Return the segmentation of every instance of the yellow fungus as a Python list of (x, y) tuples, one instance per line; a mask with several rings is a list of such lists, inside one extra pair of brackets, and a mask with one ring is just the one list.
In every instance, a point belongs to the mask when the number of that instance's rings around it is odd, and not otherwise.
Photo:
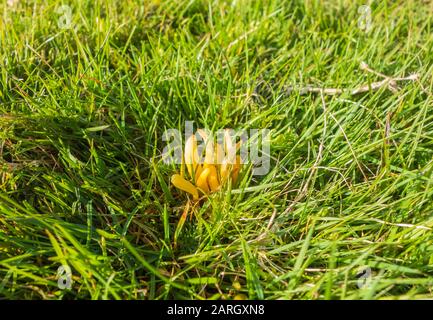
[(198, 179), (196, 184), (198, 188), (200, 188), (205, 194), (209, 193), (209, 189), (207, 181), (207, 178), (210, 173), (210, 169), (209, 168), (205, 168), (200, 175)]
[(194, 172), (194, 178), (196, 185), (197, 183), (199, 178), (203, 170), (203, 167), (200, 165), (199, 164), (196, 168), (196, 170)]
[(228, 177), (229, 173), (229, 164), (228, 164), (226, 159), (224, 159), (220, 167), (220, 176), (221, 184), (224, 184), (226, 181)]
[(210, 140), (209, 137), (207, 133), (203, 130), (202, 129), (198, 129), (197, 131), (202, 138), (205, 145), (205, 156), (204, 163), (210, 164), (214, 164), (215, 162), (215, 155), (214, 144), (211, 138)]
[(199, 161), (199, 157), (197, 147), (197, 140), (194, 134), (192, 136), (188, 138), (185, 144), (185, 149), (184, 153), (185, 163), (187, 167), (189, 173), (192, 178), (193, 176)]
[(236, 162), (233, 166), (232, 171), (232, 179), (233, 183), (236, 183), (241, 166), (242, 162), (241, 158), (240, 156), (236, 156)]
[(197, 188), (191, 183), (178, 174), (174, 174), (171, 178), (171, 181), (173, 185), (177, 188), (189, 193), (192, 195), (194, 200), (198, 200), (198, 196), (199, 197)]
[(211, 190), (213, 192), (217, 191), (219, 189), (220, 185), (218, 180), (217, 171), (214, 165), (209, 165), (210, 173), (208, 177), (208, 183)]
[(235, 161), (236, 155), (236, 145), (234, 145), (232, 139), (230, 135), (230, 131), (229, 130), (225, 130), (224, 133), (224, 146), (226, 157), (227, 160), (228, 158), (228, 163), (232, 165)]
[[(224, 130), (224, 140), (222, 144), (214, 143), (209, 138), (208, 134), (203, 130), (199, 129), (198, 133), (201, 137), (206, 145), (203, 164), (199, 164), (200, 158), (197, 146), (197, 140), (194, 134), (187, 139), (185, 145), (184, 156), (182, 157), (181, 174), (177, 174), (173, 175), (171, 180), (173, 185), (177, 188), (191, 194), (194, 200), (199, 200), (199, 191), (205, 194), (218, 191), (228, 181), (230, 176), (233, 185), (237, 182), (238, 176), (241, 169), (242, 162), (240, 156), (235, 154), (240, 147), (240, 142), (234, 144), (230, 136), (230, 130)], [(191, 182), (184, 178), (184, 168), (186, 165)]]

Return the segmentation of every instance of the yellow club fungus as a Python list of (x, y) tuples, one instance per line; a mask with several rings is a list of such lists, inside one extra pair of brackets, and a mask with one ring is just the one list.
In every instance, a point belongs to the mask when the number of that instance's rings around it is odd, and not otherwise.
[[(185, 146), (181, 174), (176, 174), (172, 176), (171, 181), (175, 187), (192, 195), (194, 200), (199, 200), (199, 193), (206, 195), (210, 193), (218, 191), (223, 185), (227, 183), (230, 177), (233, 184), (237, 181), (240, 169), (242, 164), (240, 156), (236, 156), (236, 152), (239, 148), (240, 143), (234, 145), (227, 131), (224, 133), (224, 144), (213, 143), (204, 130), (197, 130), (206, 145), (203, 164), (200, 163), (200, 157), (197, 146), (197, 140), (194, 134), (187, 139)], [(184, 175), (183, 164), (187, 165), (186, 166), (189, 177), (185, 179)], [(228, 153), (228, 157), (224, 156)]]

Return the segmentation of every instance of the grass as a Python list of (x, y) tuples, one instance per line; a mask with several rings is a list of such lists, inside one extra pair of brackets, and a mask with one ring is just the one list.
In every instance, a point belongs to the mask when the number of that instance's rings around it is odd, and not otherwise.
[[(241, 293), (251, 299), (432, 299), (433, 269), (433, 130), (432, 63), (433, 39), (430, 1), (372, 1), (371, 6), (371, 31), (360, 30), (358, 8), (365, 2), (340, 0), (278, 1), (134, 1), (18, 1), (10, 6), (5, 0), (0, 3), (0, 297), (8, 299), (230, 299)], [(188, 197), (170, 185), (170, 177), (180, 167), (162, 163), (163, 131), (169, 128), (181, 128), (188, 119), (198, 128), (271, 129), (271, 171), (263, 177), (252, 177), (247, 169), (239, 186), (213, 194), (177, 229)], [(296, 89), (289, 93), (288, 87), (354, 88), (380, 80), (379, 76), (359, 69), (363, 61), (376, 71), (398, 78), (418, 72), (420, 80), (401, 83), (397, 94), (383, 88), (357, 95), (300, 94)], [(63, 264), (72, 269), (73, 283), (69, 290), (58, 289), (56, 271)], [(72, 28), (60, 29), (57, 22), (63, 15), (55, 12), (63, 3), (72, 6)], [(359, 287), (359, 268), (371, 268), (370, 285)]]

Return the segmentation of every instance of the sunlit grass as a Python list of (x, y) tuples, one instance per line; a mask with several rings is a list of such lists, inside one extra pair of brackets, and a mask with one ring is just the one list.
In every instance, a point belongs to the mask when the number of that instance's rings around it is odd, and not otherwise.
[[(144, 1), (71, 1), (71, 28), (58, 28), (60, 1), (17, 1), (11, 6), (4, 0), (0, 4), (0, 294), (6, 299), (169, 299), (232, 299), (240, 293), (251, 299), (390, 299), (431, 298), (433, 281), (433, 131), (431, 2), (425, 1), (382, 1), (372, 3), (371, 31), (360, 30), (358, 8), (364, 1)], [(181, 166), (164, 164), (161, 155), (164, 145), (162, 134), (166, 128), (182, 129), (189, 119), (197, 128), (216, 129), (271, 129), (271, 171), (263, 176), (241, 175), (235, 188), (222, 188), (194, 207), (194, 215), (185, 214), (187, 195), (172, 186), (169, 179)], [(398, 83), (399, 91), (393, 92), (386, 87), (360, 94), (322, 95), (318, 93), (301, 94), (298, 89), (308, 87), (353, 89), (382, 80), (377, 74), (360, 69), (361, 62), (390, 77), (403, 77), (418, 73), (418, 80)], [(59, 290), (55, 273), (61, 265), (70, 265), (73, 277), (71, 290)], [(371, 267), (371, 285), (359, 289), (357, 273), (362, 266)], [(187, 217), (180, 229), (178, 220)]]

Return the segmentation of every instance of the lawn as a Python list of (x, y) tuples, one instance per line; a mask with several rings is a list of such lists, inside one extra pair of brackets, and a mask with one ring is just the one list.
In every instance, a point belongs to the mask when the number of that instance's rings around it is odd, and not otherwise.
[[(0, 299), (433, 299), (433, 17), (432, 1), (267, 0), (83, 1), (0, 0)], [(238, 180), (230, 179), (212, 194), (200, 195), (200, 201), (174, 186), (170, 177), (184, 170), (184, 165), (164, 162), (164, 131), (172, 128), (183, 132), (187, 121), (193, 122), (194, 129), (269, 130), (269, 170), (262, 175), (253, 175), (254, 163), (242, 164)]]

